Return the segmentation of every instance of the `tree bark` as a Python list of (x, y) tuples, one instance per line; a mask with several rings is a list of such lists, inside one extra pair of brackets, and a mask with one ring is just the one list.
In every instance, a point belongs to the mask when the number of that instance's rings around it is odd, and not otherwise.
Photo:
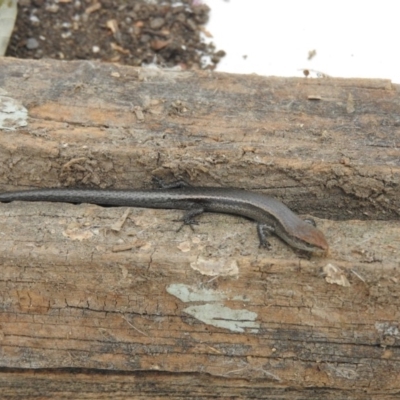
[(277, 197), (302, 216), (315, 216), (319, 228), (326, 234), (331, 250), (327, 258), (305, 258), (274, 237), (271, 251), (259, 248), (254, 223), (239, 217), (206, 213), (193, 230), (180, 226), (181, 211), (46, 203), (0, 203), (0, 368), (0, 390), (2, 397), (79, 398), (177, 398), (225, 397), (299, 399), (395, 399), (400, 393), (399, 269), (400, 239), (399, 86), (385, 80), (272, 78), (198, 71), (180, 72), (95, 63), (2, 59), (0, 68), (0, 191), (45, 187), (70, 186), (112, 188), (150, 188), (153, 176), (167, 180), (187, 179), (197, 186), (232, 186), (262, 192)]

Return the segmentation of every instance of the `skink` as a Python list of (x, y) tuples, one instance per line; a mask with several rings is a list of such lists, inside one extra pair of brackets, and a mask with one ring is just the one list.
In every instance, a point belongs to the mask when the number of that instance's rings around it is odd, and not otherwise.
[(75, 203), (88, 203), (106, 206), (119, 206), (189, 210), (183, 220), (187, 224), (193, 223), (193, 217), (205, 211), (240, 215), (258, 221), (258, 232), (261, 245), (267, 248), (271, 247), (266, 239), (268, 233), (274, 233), (294, 248), (310, 252), (324, 254), (328, 252), (328, 244), (323, 233), (310, 223), (303, 221), (286, 206), (274, 198), (254, 192), (230, 188), (202, 187), (193, 187), (189, 186), (172, 189), (138, 190), (114, 190), (54, 188), (0, 193), (0, 202), (23, 201), (41, 201)]

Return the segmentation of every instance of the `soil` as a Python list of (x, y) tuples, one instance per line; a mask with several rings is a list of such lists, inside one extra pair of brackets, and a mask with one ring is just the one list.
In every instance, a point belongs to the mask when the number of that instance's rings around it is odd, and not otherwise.
[(179, 66), (184, 69), (214, 69), (225, 52), (217, 51), (213, 43), (206, 43), (204, 38), (210, 36), (203, 26), (208, 22), (210, 8), (198, 0), (167, 1), (89, 0), (20, 0), (17, 19), (14, 30), (6, 55), (19, 58), (52, 58), (69, 60), (78, 59), (92, 59), (137, 66), (153, 63), (163, 67), (174, 67)]

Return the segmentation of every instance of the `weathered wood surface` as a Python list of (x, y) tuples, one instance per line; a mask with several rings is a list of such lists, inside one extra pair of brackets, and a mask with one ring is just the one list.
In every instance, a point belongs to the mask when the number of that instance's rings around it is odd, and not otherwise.
[(203, 72), (173, 72), (86, 62), (27, 61), (0, 59), (0, 98), (22, 103), (28, 110), (27, 126), (13, 131), (0, 130), (0, 190), (71, 185), (127, 188), (150, 187), (152, 176), (189, 179), (197, 185), (237, 186), (275, 195), (301, 214), (315, 215), (331, 246), (329, 258), (301, 258), (276, 238), (271, 252), (259, 249), (254, 224), (238, 217), (208, 214), (201, 217), (200, 225), (178, 231), (180, 211), (110, 208), (89, 205), (0, 203), (0, 368), (0, 390), (6, 398), (62, 395), (66, 398), (133, 398), (183, 398), (212, 396), (299, 399), (397, 398), (400, 391), (400, 295), (400, 232), (398, 218), (400, 208), (399, 87), (387, 81), (371, 80), (265, 78)]

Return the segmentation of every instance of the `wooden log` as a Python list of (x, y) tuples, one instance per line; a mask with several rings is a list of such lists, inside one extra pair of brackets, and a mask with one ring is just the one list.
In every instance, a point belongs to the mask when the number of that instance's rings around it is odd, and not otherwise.
[(79, 398), (79, 392), (97, 398), (106, 393), (123, 398), (196, 398), (209, 396), (254, 398), (361, 399), (371, 398), (394, 399), (400, 393), (399, 268), (400, 240), (399, 151), (398, 86), (382, 80), (310, 79), (272, 78), (204, 72), (180, 72), (87, 62), (67, 62), (0, 59), (0, 98), (3, 126), (16, 130), (0, 130), (0, 191), (37, 187), (78, 186), (125, 188), (150, 187), (153, 175), (169, 180), (184, 178), (197, 185), (241, 187), (274, 195), (302, 215), (313, 215), (332, 247), (329, 257), (305, 259), (276, 238), (271, 251), (259, 249), (254, 224), (238, 217), (206, 213), (194, 230), (179, 228), (182, 211), (129, 208), (104, 208), (100, 206), (18, 202), (0, 205), (0, 345), (0, 390), (4, 398), (37, 396)]

